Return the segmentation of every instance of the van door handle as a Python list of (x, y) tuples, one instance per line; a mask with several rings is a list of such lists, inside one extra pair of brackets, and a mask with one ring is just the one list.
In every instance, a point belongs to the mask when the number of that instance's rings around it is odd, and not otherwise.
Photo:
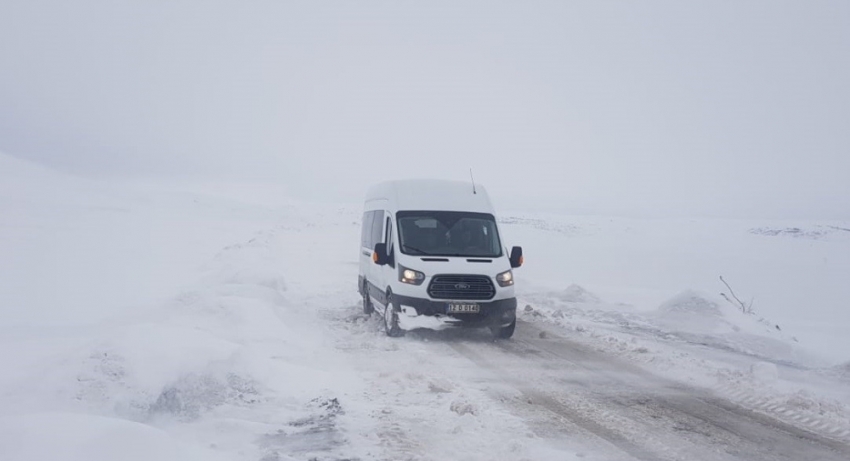
[(362, 254), (366, 256), (371, 256), (371, 252), (367, 250), (363, 250), (365, 251), (362, 251)]

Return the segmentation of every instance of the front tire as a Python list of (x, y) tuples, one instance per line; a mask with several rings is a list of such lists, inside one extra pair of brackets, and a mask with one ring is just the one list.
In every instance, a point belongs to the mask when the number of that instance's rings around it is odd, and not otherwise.
[(496, 339), (508, 339), (512, 337), (515, 331), (516, 325), (516, 320), (512, 321), (508, 326), (502, 327), (491, 327), (491, 331)]
[(399, 337), (404, 336), (404, 330), (399, 325), (399, 321), (398, 312), (394, 309), (391, 295), (388, 294), (387, 299), (387, 303), (384, 312), (385, 333), (390, 337)]

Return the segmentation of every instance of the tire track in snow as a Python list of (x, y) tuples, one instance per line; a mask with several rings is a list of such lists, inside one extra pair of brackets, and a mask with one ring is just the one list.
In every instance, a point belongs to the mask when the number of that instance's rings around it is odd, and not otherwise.
[[(594, 436), (610, 445), (607, 451), (613, 448), (630, 457), (642, 461), (660, 461), (668, 459), (661, 454), (647, 449), (616, 431), (604, 426), (556, 400), (551, 395), (523, 384), (519, 379), (511, 377), (504, 377), (522, 396), (521, 400), (533, 404), (542, 409), (572, 433), (577, 429), (590, 435)], [(498, 372), (499, 367), (488, 359), (474, 351), (468, 345), (457, 342), (452, 342), (451, 346), (454, 350), (471, 360), (481, 367)]]
[[(527, 347), (543, 350), (555, 357), (576, 363), (583, 355), (597, 363), (577, 362), (593, 370), (599, 370), (599, 364), (609, 363), (601, 368), (610, 379), (612, 366), (619, 366), (626, 375), (620, 374), (617, 378), (623, 384), (629, 384), (621, 378), (629, 376), (639, 377), (652, 386), (648, 389), (667, 389), (687, 398), (675, 400), (659, 395), (666, 406), (693, 417), (702, 418), (707, 414), (722, 414), (714, 411), (719, 408), (734, 414), (733, 421), (746, 420), (768, 429), (782, 432), (796, 439), (824, 446), (844, 455), (841, 459), (850, 459), (850, 445), (836, 437), (839, 432), (832, 433), (833, 426), (819, 418), (814, 418), (804, 427), (795, 426), (770, 415), (752, 411), (756, 409), (779, 409), (779, 405), (771, 406), (771, 401), (766, 398), (761, 398), (753, 402), (752, 407), (737, 404), (725, 398), (720, 398), (705, 391), (662, 378), (636, 366), (620, 361), (548, 332), (547, 333), (554, 341), (537, 339), (540, 331), (532, 325), (524, 324), (528, 338), (518, 339)], [(759, 430), (745, 431), (741, 428), (730, 432), (745, 438), (747, 433), (753, 441), (760, 441), (765, 439)], [(728, 424), (725, 418), (719, 417), (715, 420), (709, 422), (721, 428)], [(785, 449), (785, 454), (794, 452), (794, 448), (790, 446)], [(776, 440), (770, 446), (781, 445), (782, 441)], [(788, 459), (801, 459), (792, 457)]]
[(810, 431), (814, 429), (816, 434), (850, 445), (850, 427), (837, 421), (800, 412), (792, 408), (787, 407), (791, 406), (776, 399), (768, 399), (754, 394), (750, 391), (737, 388), (729, 384), (724, 384), (713, 387), (714, 391), (730, 401), (754, 411), (766, 414), (801, 429)]
[[(575, 426), (602, 440), (635, 459), (702, 459), (711, 452), (710, 459), (789, 460), (809, 459), (842, 460), (850, 459), (850, 446), (836, 439), (829, 426), (811, 425), (812, 430), (805, 430), (698, 389), (660, 378), (645, 370), (547, 332), (549, 339), (540, 339), (541, 330), (523, 322), (514, 341), (500, 342), (495, 346), (479, 343), (453, 343), (452, 347), (467, 358), (507, 380), (523, 397), (556, 416), (565, 432), (574, 432)], [(503, 363), (526, 361), (524, 369), (544, 377), (542, 382), (533, 380), (526, 372), (521, 379), (505, 376)]]

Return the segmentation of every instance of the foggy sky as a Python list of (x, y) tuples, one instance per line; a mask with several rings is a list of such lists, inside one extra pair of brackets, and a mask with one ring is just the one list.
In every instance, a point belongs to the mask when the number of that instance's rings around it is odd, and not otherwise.
[(850, 3), (845, 1), (577, 2), (209, 2), (205, 1), (69, 2), (0, 2), (0, 151), (84, 175), (99, 177), (132, 176), (254, 181), (285, 185), (294, 196), (327, 200), (358, 200), (370, 182), (400, 177), (467, 178), (470, 167), (503, 206), (518, 209), (550, 208), (579, 213), (850, 218)]

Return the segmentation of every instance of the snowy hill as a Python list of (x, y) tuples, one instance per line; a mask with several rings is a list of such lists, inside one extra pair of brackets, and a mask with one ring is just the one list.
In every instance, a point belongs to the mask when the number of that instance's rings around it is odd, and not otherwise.
[[(850, 266), (846, 241), (838, 235), (814, 240), (749, 233), (779, 224), (712, 220), (651, 220), (506, 214), (502, 224), (511, 241), (525, 245), (528, 265), (517, 272), (522, 318), (515, 340), (495, 343), (481, 332), (412, 333), (399, 340), (384, 337), (379, 319), (363, 316), (356, 289), (360, 210), (356, 207), (300, 204), (275, 195), (272, 189), (197, 188), (99, 182), (68, 176), (0, 155), (0, 409), (0, 451), (4, 460), (137, 460), (546, 459), (623, 459), (623, 453), (671, 453), (682, 456), (704, 453), (705, 444), (673, 430), (692, 408), (666, 407), (674, 420), (653, 429), (655, 437), (623, 444), (634, 427), (643, 432), (661, 416), (638, 416), (607, 406), (629, 398), (665, 402), (671, 391), (657, 380), (672, 380), (706, 401), (708, 392), (745, 409), (731, 415), (739, 422), (755, 411), (793, 429), (844, 445), (850, 436), (848, 415), (846, 313), (842, 312)], [(755, 296), (755, 316), (741, 313), (720, 297), (719, 274), (727, 277), (741, 296)], [(725, 444), (722, 419), (701, 430)], [(727, 441), (745, 454), (760, 453), (758, 443)], [(760, 440), (772, 427), (753, 423), (751, 440)], [(781, 223), (802, 228), (845, 223)], [(613, 393), (597, 402), (583, 390)]]

